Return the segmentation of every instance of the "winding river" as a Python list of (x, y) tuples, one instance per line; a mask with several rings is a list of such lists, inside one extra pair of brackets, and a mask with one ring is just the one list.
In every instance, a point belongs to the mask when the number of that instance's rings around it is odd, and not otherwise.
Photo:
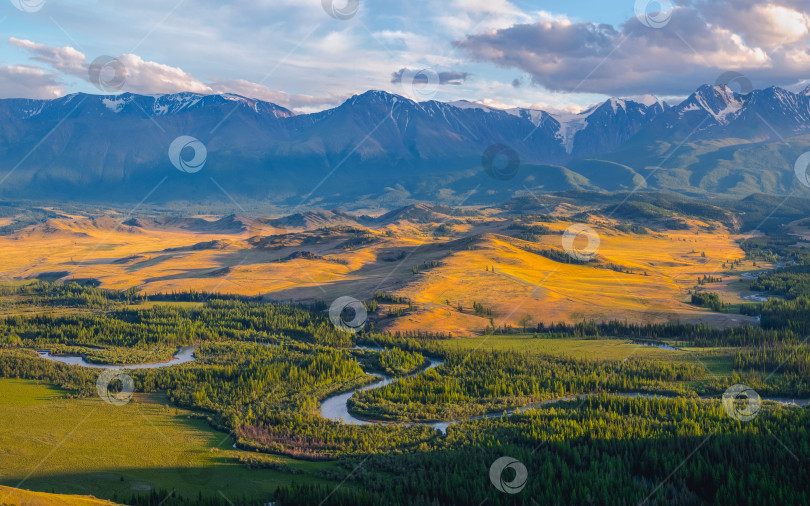
[[(443, 361), (438, 360), (427, 357), (430, 363), (427, 367), (416, 373), (407, 376), (396, 378), (375, 374), (380, 380), (353, 390), (328, 397), (320, 403), (320, 415), (328, 419), (351, 425), (386, 424), (419, 425), (427, 425), (445, 434), (449, 426), (461, 421), (497, 418), (513, 415), (518, 408), (514, 408), (501, 412), (478, 415), (456, 420), (439, 422), (393, 422), (368, 420), (355, 417), (349, 412), (347, 403), (354, 393), (382, 387), (405, 378), (415, 376), (443, 364)], [(583, 398), (595, 394), (581, 394), (547, 400), (521, 407), (518, 409), (524, 410), (565, 401)], [(803, 407), (810, 404), (810, 399), (796, 399), (761, 397), (762, 401), (771, 401), (786, 405), (793, 405)], [(676, 396), (669, 396), (661, 394), (653, 394), (641, 392), (631, 392), (629, 393), (608, 393), (612, 395), (634, 398), (641, 397), (676, 398)], [(384, 351), (380, 348), (359, 346), (354, 348), (375, 351)], [(700, 399), (707, 400), (717, 397), (704, 396)], [(667, 349), (678, 349), (665, 345), (660, 347)]]
[[(332, 420), (354, 425), (362, 425), (378, 423), (389, 423), (365, 420), (355, 417), (349, 412), (347, 404), (348, 400), (357, 392), (378, 388), (385, 386), (403, 378), (374, 374), (380, 379), (373, 383), (364, 386), (357, 389), (331, 396), (322, 401), (320, 407), (320, 412), (323, 417)], [(429, 361), (429, 365), (423, 369), (406, 377), (415, 376), (443, 364), (443, 361), (434, 359), (427, 357)], [(383, 348), (358, 346), (352, 349), (376, 351), (383, 351)], [(436, 424), (431, 424), (436, 428), (441, 430), (438, 426), (442, 424), (446, 424), (449, 422), (440, 422)]]
[[(461, 420), (437, 422), (387, 422), (368, 420), (355, 417), (349, 412), (347, 402), (355, 393), (363, 391), (382, 387), (408, 377), (415, 376), (442, 365), (443, 361), (426, 357), (429, 361), (429, 365), (416, 373), (402, 377), (392, 377), (374, 374), (381, 379), (375, 382), (353, 390), (331, 396), (322, 401), (320, 407), (321, 416), (331, 420), (353, 425), (383, 424), (424, 425), (430, 426), (446, 435), (447, 428), (452, 424)], [(481, 415), (465, 418), (471, 420), (504, 416), (502, 412), (493, 414)], [(382, 348), (360, 346), (353, 348), (374, 351), (383, 351)], [(510, 414), (515, 410), (511, 410), (506, 414)]]
[[(380, 379), (375, 382), (353, 390), (328, 397), (320, 403), (320, 415), (331, 420), (353, 425), (384, 424), (427, 425), (445, 434), (449, 426), (461, 421), (497, 418), (514, 414), (518, 408), (514, 408), (501, 412), (472, 416), (457, 420), (437, 422), (387, 422), (361, 419), (354, 416), (348, 410), (347, 402), (357, 392), (379, 388), (408, 377), (415, 376), (442, 365), (443, 361), (426, 357), (429, 361), (428, 366), (418, 372), (402, 377), (392, 377), (374, 374)], [(194, 352), (197, 346), (188, 346), (180, 348), (170, 361), (157, 363), (130, 365), (112, 365), (89, 362), (80, 356), (55, 356), (46, 351), (38, 353), (41, 358), (62, 363), (100, 369), (147, 369), (167, 367), (195, 361)], [(584, 394), (552, 399), (520, 407), (521, 411), (563, 401), (578, 399), (591, 394)], [(762, 400), (768, 400), (785, 405), (808, 406), (810, 399), (795, 399), (762, 397)], [(614, 395), (629, 397), (670, 397), (660, 394), (636, 393), (615, 393)], [(352, 348), (373, 351), (383, 351), (382, 348), (360, 346)], [(711, 397), (701, 397), (706, 400)]]
[(80, 356), (69, 356), (53, 355), (48, 351), (38, 352), (39, 356), (47, 360), (73, 365), (78, 365), (91, 368), (114, 369), (148, 369), (168, 367), (185, 363), (191, 362), (195, 360), (194, 353), (196, 346), (180, 347), (170, 361), (145, 364), (127, 365), (119, 365), (101, 364), (88, 361)]

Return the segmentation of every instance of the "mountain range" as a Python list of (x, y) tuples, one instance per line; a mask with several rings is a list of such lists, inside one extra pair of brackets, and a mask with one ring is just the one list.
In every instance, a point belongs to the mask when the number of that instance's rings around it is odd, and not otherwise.
[[(0, 196), (6, 199), (24, 199), (132, 203), (148, 197), (151, 201), (258, 202), (290, 207), (337, 205), (347, 207), (374, 207), (423, 200), (452, 204), (503, 201), (515, 195), (570, 190), (605, 191), (664, 190), (709, 197), (745, 196), (754, 193), (805, 194), (793, 173), (794, 161), (810, 147), (810, 88), (797, 94), (774, 86), (742, 96), (727, 87), (704, 85), (676, 106), (648, 96), (631, 99), (612, 98), (577, 114), (535, 109), (497, 109), (473, 102), (418, 102), (377, 90), (354, 96), (332, 110), (298, 115), (275, 104), (231, 94), (103, 95), (74, 94), (51, 100), (0, 99)], [(197, 138), (205, 147), (205, 164), (198, 173), (185, 173), (174, 168), (169, 157), (168, 148), (179, 135)], [(496, 178), (482, 168), (483, 153), (499, 153), (521, 162), (515, 173)], [(492, 162), (497, 171), (508, 162), (501, 155)], [(183, 159), (193, 158), (189, 149), (181, 152)]]

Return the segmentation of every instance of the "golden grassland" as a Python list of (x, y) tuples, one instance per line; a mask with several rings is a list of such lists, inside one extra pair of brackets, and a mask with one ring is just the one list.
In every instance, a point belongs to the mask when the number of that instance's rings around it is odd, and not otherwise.
[[(349, 248), (342, 246), (347, 237), (303, 228), (283, 230), (250, 222), (246, 231), (196, 231), (170, 226), (115, 226), (115, 220), (81, 218), (53, 220), (0, 239), (6, 277), (17, 279), (57, 272), (69, 274), (62, 279), (96, 279), (106, 288), (123, 289), (135, 286), (147, 294), (191, 290), (266, 296), (273, 300), (331, 301), (346, 294), (367, 301), (378, 290), (412, 299), (416, 310), (395, 319), (372, 314), (375, 325), (392, 331), (422, 329), (465, 335), (480, 333), (490, 324), (490, 318), (471, 314), (474, 301), (492, 310), (492, 322), (497, 326), (544, 322), (621, 319), (636, 322), (703, 321), (722, 326), (754, 321), (742, 315), (713, 313), (688, 305), (688, 291), (702, 275), (722, 275), (727, 280), (717, 287), (732, 302), (740, 302), (733, 292), (745, 286), (732, 284), (738, 273), (724, 274), (723, 262), (744, 258), (734, 236), (721, 228), (709, 233), (701, 222), (690, 221), (691, 229), (637, 235), (617, 231), (609, 220), (594, 219), (592, 225), (600, 237), (598, 261), (622, 266), (634, 273), (558, 262), (526, 250), (544, 248), (562, 250), (560, 233), (571, 224), (564, 221), (543, 224), (559, 232), (530, 243), (509, 236), (507, 219), (485, 214), (478, 218), (454, 224), (443, 237), (432, 234), (438, 223), (417, 224), (405, 220), (368, 230), (371, 243)], [(279, 236), (273, 247), (257, 246), (256, 237)], [(440, 265), (414, 274), (413, 267), (439, 260)], [(291, 253), (307, 251), (318, 257), (286, 259)], [(208, 241), (217, 241), (214, 246), (191, 247)]]
[[(734, 236), (723, 233), (668, 232), (664, 234), (634, 235), (596, 227), (601, 240), (598, 258), (634, 270), (632, 274), (580, 265), (560, 263), (529, 252), (519, 246), (521, 241), (494, 234), (485, 236), (480, 249), (460, 252), (447, 259), (442, 267), (429, 272), (399, 292), (431, 310), (398, 320), (396, 328), (449, 328), (463, 334), (465, 329), (483, 330), (489, 321), (456, 311), (459, 304), (471, 314), (473, 301), (492, 309), (494, 325), (513, 324), (528, 316), (530, 324), (540, 322), (620, 319), (637, 322), (654, 322), (671, 320), (692, 321), (709, 321), (717, 325), (733, 325), (754, 320), (743, 316), (711, 314), (687, 304), (689, 290), (701, 275), (718, 275), (724, 271), (723, 262), (742, 258), (744, 254), (734, 243)], [(559, 247), (559, 236), (546, 236), (542, 242), (549, 247)], [(568, 225), (556, 223), (548, 226), (560, 228)], [(478, 319), (477, 327), (470, 317)]]
[(111, 501), (106, 501), (87, 495), (50, 494), (42, 492), (32, 492), (28, 490), (22, 490), (0, 485), (0, 498), (5, 498), (0, 504), (6, 505), (23, 506), (54, 506), (58, 505), (75, 506), (108, 505), (113, 505), (118, 504)]
[[(272, 456), (279, 464), (301, 470), (305, 474), (292, 474), (270, 469), (249, 469), (235, 460), (239, 456), (253, 453), (232, 448), (233, 440), (226, 434), (213, 430), (202, 420), (191, 417), (191, 412), (171, 406), (159, 395), (136, 394), (127, 405), (115, 406), (98, 399), (68, 399), (61, 389), (24, 380), (1, 379), (0, 385), (0, 483), (6, 486), (46, 492), (56, 490), (65, 493), (83, 495), (92, 490), (96, 496), (126, 498), (137, 492), (176, 490), (181, 495), (196, 497), (199, 491), (206, 495), (222, 494), (238, 499), (248, 493), (256, 498), (269, 497), (277, 486), (293, 483), (329, 483), (313, 474), (320, 470), (335, 468), (333, 463), (304, 462), (281, 456)], [(12, 502), (0, 495), (0, 504)]]
[(10, 487), (0, 486), (0, 498), (4, 498), (0, 504), (6, 505), (23, 506), (54, 506), (58, 505), (77, 506), (106, 505), (114, 505), (118, 503), (97, 499), (91, 496), (76, 496), (61, 494), (54, 494), (15, 489)]

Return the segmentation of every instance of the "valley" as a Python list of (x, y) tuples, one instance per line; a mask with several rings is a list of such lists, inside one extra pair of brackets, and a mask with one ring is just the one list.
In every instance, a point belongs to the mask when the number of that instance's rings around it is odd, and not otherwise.
[[(320, 471), (336, 468), (332, 464), (307, 462), (281, 457), (264, 460), (281, 470), (250, 470), (238, 461), (252, 456), (250, 452), (232, 448), (234, 441), (227, 433), (212, 430), (198, 414), (174, 407), (161, 395), (137, 395), (124, 407), (107, 404), (99, 398), (78, 400), (67, 399), (63, 390), (31, 381), (3, 379), (0, 383), (0, 402), (8, 416), (4, 417), (0, 445), (14, 450), (5, 453), (0, 469), (5, 484), (45, 491), (57, 490), (64, 494), (104, 496), (116, 504), (138, 493), (168, 495), (170, 491), (191, 497), (201, 491), (206, 495), (216, 495), (218, 489), (236, 499), (248, 489), (269, 494), (278, 486), (288, 486), (294, 481), (301, 483), (329, 483), (316, 475)], [(7, 503), (10, 499), (4, 489), (0, 488), (0, 501)], [(19, 469), (34, 469), (31, 475), (18, 475)], [(55, 457), (42, 461), (52, 449)], [(291, 470), (302, 471), (292, 475)]]
[(382, 2), (335, 0), (126, 2), (11, 0), (0, 14), (0, 432), (0, 506), (805, 506), (810, 504), (810, 84), (810, 14), (806, 0), (577, 1), (481, 0)]
[[(450, 504), (502, 500), (482, 472), (505, 447), (531, 469), (530, 495), (580, 503), (585, 496), (575, 482), (622, 483), (624, 497), (670, 505), (672, 498), (734, 496), (732, 481), (699, 478), (702, 460), (691, 461), (684, 473), (693, 478), (656, 489), (670, 466), (636, 466), (664, 452), (685, 459), (702, 438), (714, 437), (709, 456), (734, 455), (735, 465), (751, 473), (760, 466), (779, 469), (780, 480), (764, 479), (758, 493), (786, 493), (801, 476), (802, 465), (787, 467), (783, 454), (756, 444), (757, 431), (772, 431), (799, 460), (805, 457), (808, 385), (806, 265), (810, 262), (801, 225), (802, 202), (792, 202), (779, 212), (794, 219), (788, 233), (746, 228), (747, 214), (681, 197), (641, 192), (632, 199), (586, 194), (516, 198), (498, 206), (451, 207), (423, 203), (376, 214), (317, 210), (271, 216), (206, 213), (188, 216), (143, 210), (134, 215), (115, 210), (12, 207), (0, 245), (7, 257), (0, 295), (0, 402), (14, 410), (0, 425), (9, 464), (0, 469), (0, 485), (39, 492), (89, 496), (124, 504), (313, 504), (325, 499), (332, 504), (435, 504), (420, 493)], [(549, 470), (547, 462), (568, 451), (575, 459), (594, 451), (620, 471), (597, 478), (576, 464), (571, 475)], [(742, 383), (756, 394), (755, 422), (739, 425), (746, 407), (724, 396)], [(445, 480), (425, 479), (423, 472), (446, 466), (460, 469)], [(609, 493), (596, 492), (597, 502), (609, 502)]]

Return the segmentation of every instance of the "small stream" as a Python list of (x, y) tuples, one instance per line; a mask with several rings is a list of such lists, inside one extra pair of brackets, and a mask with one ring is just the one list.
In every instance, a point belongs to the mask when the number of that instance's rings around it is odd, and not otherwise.
[[(766, 293), (752, 293), (754, 294), (741, 295), (742, 299), (750, 302), (761, 303), (767, 302), (771, 298), (783, 299), (782, 297), (770, 295)], [(741, 280), (750, 281), (756, 280), (761, 275), (766, 273), (768, 271), (762, 270), (764, 271), (746, 272), (740, 275)], [(774, 265), (774, 269), (778, 269), (784, 265), (779, 264)]]
[(630, 341), (628, 344), (638, 345), (658, 348), (673, 351), (685, 351), (678, 348), (669, 345), (664, 343), (649, 342), (641, 341)]
[(753, 293), (755, 294), (743, 295), (742, 294), (741, 298), (747, 301), (761, 303), (767, 302), (768, 300), (773, 298), (778, 299), (783, 299), (779, 296), (768, 295), (764, 293)]

